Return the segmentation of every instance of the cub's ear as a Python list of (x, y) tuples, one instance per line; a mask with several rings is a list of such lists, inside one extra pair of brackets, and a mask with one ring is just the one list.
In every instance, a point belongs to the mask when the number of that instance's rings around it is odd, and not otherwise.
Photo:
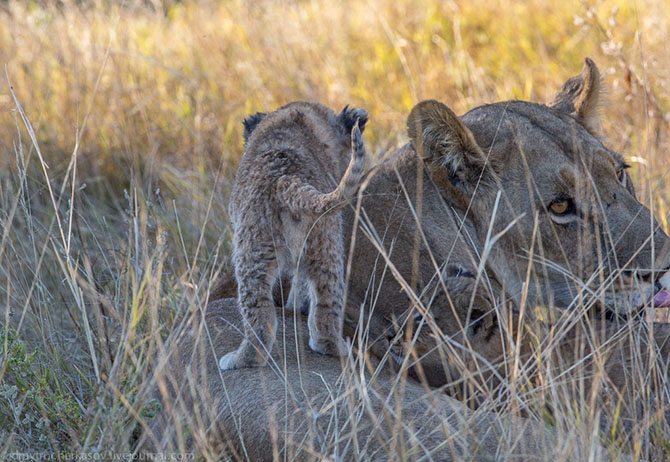
[(258, 112), (244, 119), (243, 123), (244, 129), (243, 136), (246, 143), (254, 130), (257, 126), (267, 115), (266, 113)]
[(407, 122), (407, 129), (411, 144), (416, 152), (424, 161), (431, 172), (433, 179), (437, 180), (436, 176), (441, 174), (440, 170), (446, 171), (450, 184), (462, 188), (471, 193), (478, 182), (483, 184), (494, 179), (495, 172), (486, 166), (486, 156), (476, 142), (471, 132), (455, 114), (446, 105), (434, 100), (419, 102), (410, 112)]
[(357, 119), (359, 123), (359, 130), (363, 133), (365, 125), (368, 120), (368, 115), (367, 111), (361, 108), (350, 108), (347, 104), (343, 109), (340, 114), (337, 115), (337, 119), (340, 124), (344, 127), (347, 134), (350, 134)]
[(585, 58), (585, 63), (580, 75), (573, 77), (566, 81), (561, 89), (548, 106), (565, 113), (574, 115), (581, 124), (592, 134), (598, 135), (600, 131), (600, 119), (598, 111), (598, 104), (601, 92), (601, 79), (599, 71), (595, 63), (589, 58)]

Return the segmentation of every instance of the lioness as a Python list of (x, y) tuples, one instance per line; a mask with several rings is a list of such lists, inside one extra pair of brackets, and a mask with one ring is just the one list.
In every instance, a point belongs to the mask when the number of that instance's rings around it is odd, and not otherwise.
[[(645, 306), (668, 306), (668, 273), (670, 241), (646, 207), (638, 201), (623, 158), (605, 146), (597, 130), (600, 78), (596, 65), (588, 58), (581, 74), (568, 80), (550, 105), (511, 101), (481, 106), (459, 117), (439, 101), (424, 101), (413, 108), (407, 122), (410, 143), (383, 165), (364, 193), (359, 219), (354, 211), (345, 211), (346, 228), (355, 230), (356, 237), (350, 241), (351, 277), (348, 282), (348, 307), (365, 309), (378, 355), (388, 354), (401, 366), (413, 365), (412, 374), (433, 386), (455, 385), (479, 389), (458, 391), (490, 401), (494, 393), (508, 393), (510, 389), (496, 387), (520, 372), (532, 352), (538, 360), (524, 368), (536, 370), (550, 362), (553, 373), (568, 381), (570, 371), (578, 370), (587, 379), (577, 383), (604, 398), (613, 390), (615, 397), (609, 423), (615, 425), (619, 415), (635, 420), (640, 389), (658, 396), (657, 405), (646, 408), (661, 412), (667, 399), (668, 326), (620, 322), (637, 316)], [(553, 307), (568, 314), (557, 325), (536, 330), (536, 307)], [(632, 370), (637, 376), (657, 378), (631, 380)], [(352, 310), (348, 318), (359, 319), (359, 314)]]
[(343, 355), (347, 353), (347, 346), (342, 337), (344, 279), (341, 214), (336, 211), (355, 195), (364, 177), (365, 151), (361, 136), (368, 114), (362, 109), (345, 107), (339, 115), (318, 103), (294, 102), (268, 114), (258, 113), (244, 120), (245, 152), (238, 169), (232, 191), (229, 210), (233, 231), (233, 260), (238, 287), (238, 303), (245, 320), (246, 336), (237, 350), (223, 356), (218, 363), (223, 370), (263, 364), (275, 340), (276, 320), (272, 289), (279, 276), (285, 274), (294, 277), (293, 289), (302, 303), (302, 293), (307, 293), (312, 302), (309, 311), (310, 347), (318, 353)]

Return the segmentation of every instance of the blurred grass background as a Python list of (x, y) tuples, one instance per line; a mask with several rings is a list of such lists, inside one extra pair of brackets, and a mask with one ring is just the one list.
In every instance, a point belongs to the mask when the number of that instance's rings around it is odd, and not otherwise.
[[(227, 192), (242, 151), (242, 119), (252, 111), (268, 111), (295, 99), (319, 101), (338, 110), (347, 103), (367, 108), (371, 118), (365, 136), (369, 151), (377, 156), (406, 141), (404, 122), (411, 107), (421, 99), (436, 98), (460, 114), (480, 104), (511, 98), (547, 102), (568, 77), (578, 74), (587, 55), (599, 64), (608, 92), (602, 110), (608, 146), (628, 157), (641, 200), (649, 204), (667, 229), (670, 104), (670, 6), (663, 0), (524, 1), (482, 0), (454, 1), (210, 1), (7, 1), (0, 1), (0, 62), (6, 66), (0, 76), (0, 287), (2, 339), (0, 370), (0, 456), (14, 449), (85, 450), (128, 446), (132, 441), (138, 413), (151, 412), (134, 407), (133, 397), (151, 370), (147, 358), (183, 312), (207, 299), (208, 289), (228, 262)], [(13, 97), (22, 105), (26, 124)]]

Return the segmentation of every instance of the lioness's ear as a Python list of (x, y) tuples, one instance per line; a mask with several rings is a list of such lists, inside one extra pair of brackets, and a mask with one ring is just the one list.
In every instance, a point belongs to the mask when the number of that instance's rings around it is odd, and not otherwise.
[(262, 120), (266, 117), (267, 113), (258, 112), (244, 119), (243, 123), (244, 129), (243, 136), (246, 144), (253, 131)]
[(455, 114), (446, 105), (434, 100), (419, 102), (411, 111), (408, 117), (407, 124), (408, 133), (412, 147), (428, 166), (430, 170), (442, 167), (446, 170), (450, 181), (454, 186), (464, 186), (467, 191), (481, 181), (487, 182), (490, 178), (491, 171), (485, 171), (486, 156), (476, 142), (471, 132)]
[(549, 105), (550, 106), (564, 113), (573, 114), (582, 125), (593, 134), (596, 135), (600, 132), (600, 120), (598, 110), (598, 103), (600, 98), (601, 88), (601, 79), (600, 74), (596, 65), (590, 58), (586, 58), (584, 66), (580, 75), (573, 77), (566, 81), (561, 89)]
[(363, 133), (365, 125), (368, 120), (368, 115), (367, 111), (361, 108), (351, 108), (347, 105), (337, 117), (338, 122), (344, 127), (347, 134), (351, 133), (351, 131), (357, 120), (359, 124), (359, 130)]

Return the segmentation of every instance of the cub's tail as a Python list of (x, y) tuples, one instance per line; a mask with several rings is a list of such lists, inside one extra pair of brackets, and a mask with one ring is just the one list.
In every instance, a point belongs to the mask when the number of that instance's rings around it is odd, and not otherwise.
[(359, 127), (358, 119), (352, 129), (351, 136), (352, 151), (349, 164), (336, 189), (330, 193), (321, 195), (320, 202), (321, 211), (318, 213), (324, 213), (329, 209), (345, 205), (346, 203), (354, 198), (364, 178), (364, 173), (366, 153)]
[(286, 177), (280, 180), (278, 185), (280, 197), (290, 210), (295, 213), (309, 213), (315, 215), (320, 215), (340, 209), (354, 198), (361, 186), (370, 175), (364, 175), (366, 153), (357, 119), (351, 131), (351, 141), (352, 149), (350, 162), (336, 189), (329, 193), (322, 193), (312, 186), (304, 184), (297, 177)]

